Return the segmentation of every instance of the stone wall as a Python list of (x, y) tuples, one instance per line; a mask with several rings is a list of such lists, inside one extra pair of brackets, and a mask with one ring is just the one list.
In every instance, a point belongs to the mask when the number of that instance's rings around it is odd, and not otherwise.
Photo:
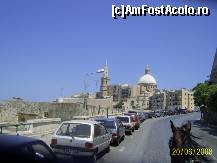
[(12, 107), (11, 104), (11, 103), (4, 101), (5, 102), (1, 102), (0, 105), (0, 122), (7, 122), (16, 123), (18, 120), (17, 112), (17, 108), (16, 107)]
[(217, 125), (217, 112), (209, 111), (208, 112), (204, 114), (204, 117), (205, 121), (211, 124)]
[(108, 114), (112, 114), (116, 112), (117, 111), (112, 108), (105, 108), (100, 106), (94, 106), (88, 105), (86, 110), (82, 104), (74, 103), (70, 103), (40, 102), (29, 102), (18, 100), (12, 100), (8, 101), (0, 102), (0, 122), (5, 122), (16, 123), (22, 121), (26, 121), (31, 119), (52, 118), (61, 118), (62, 121), (67, 120), (71, 120), (75, 116), (91, 116), (102, 115), (106, 115), (108, 109)]

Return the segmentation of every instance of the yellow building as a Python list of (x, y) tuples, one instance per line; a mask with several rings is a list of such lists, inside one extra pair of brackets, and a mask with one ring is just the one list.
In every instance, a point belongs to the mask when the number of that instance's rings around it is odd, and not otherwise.
[(192, 91), (184, 88), (180, 90), (168, 91), (166, 91), (166, 108), (169, 109), (173, 109), (177, 108), (177, 109), (181, 108), (179, 109), (185, 109), (183, 108), (190, 110), (188, 111), (192, 111), (194, 108), (194, 102), (193, 91)]

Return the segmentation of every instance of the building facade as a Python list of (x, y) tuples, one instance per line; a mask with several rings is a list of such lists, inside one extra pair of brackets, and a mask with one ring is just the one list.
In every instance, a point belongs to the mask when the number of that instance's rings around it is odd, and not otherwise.
[(156, 93), (156, 94), (151, 97), (150, 98), (150, 109), (154, 110), (165, 109), (173, 110), (176, 109), (187, 109), (191, 112), (194, 108), (194, 102), (193, 91), (186, 89), (181, 89), (179, 90), (164, 90), (161, 92)]
[(113, 96), (113, 101), (119, 101), (124, 100), (122, 101), (127, 101), (127, 99), (131, 97), (131, 91), (132, 87), (127, 84), (122, 84), (124, 85), (110, 85), (109, 88), (109, 94)]
[(149, 106), (151, 110), (162, 110), (160, 109), (165, 110), (166, 108), (166, 92), (162, 91), (160, 91), (158, 92), (149, 98)]
[(146, 66), (145, 73), (139, 80), (138, 82), (139, 92), (136, 94), (138, 94), (137, 99), (137, 103), (139, 108), (140, 106), (141, 110), (144, 110), (149, 109), (149, 101), (150, 97), (154, 95), (156, 93), (157, 89), (157, 83), (155, 79), (151, 74), (151, 70), (149, 66)]

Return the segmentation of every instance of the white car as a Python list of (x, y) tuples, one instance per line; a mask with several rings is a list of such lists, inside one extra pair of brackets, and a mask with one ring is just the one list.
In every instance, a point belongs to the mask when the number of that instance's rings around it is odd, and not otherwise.
[(135, 128), (134, 129), (135, 123), (134, 121), (133, 123), (133, 119), (132, 116), (127, 116), (123, 115), (125, 116), (117, 116), (117, 120), (118, 119), (121, 121), (125, 128), (125, 132), (130, 134), (131, 135)]
[(73, 156), (86, 156), (90, 158), (91, 162), (96, 162), (97, 158), (97, 155), (101, 152), (105, 150), (108, 152), (110, 151), (110, 147), (111, 135), (106, 129), (105, 127), (100, 124), (100, 123), (95, 121), (81, 120), (74, 120), (72, 121), (66, 121), (61, 124), (54, 134), (51, 141), (51, 147), (56, 154), (68, 155)]

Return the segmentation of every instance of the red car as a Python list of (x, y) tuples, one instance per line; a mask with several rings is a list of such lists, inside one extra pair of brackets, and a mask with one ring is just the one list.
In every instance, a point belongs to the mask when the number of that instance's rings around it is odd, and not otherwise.
[(132, 113), (124, 113), (124, 115), (127, 115), (133, 117), (133, 121), (135, 124), (135, 128), (137, 131), (140, 127), (140, 122), (139, 118), (136, 114)]

